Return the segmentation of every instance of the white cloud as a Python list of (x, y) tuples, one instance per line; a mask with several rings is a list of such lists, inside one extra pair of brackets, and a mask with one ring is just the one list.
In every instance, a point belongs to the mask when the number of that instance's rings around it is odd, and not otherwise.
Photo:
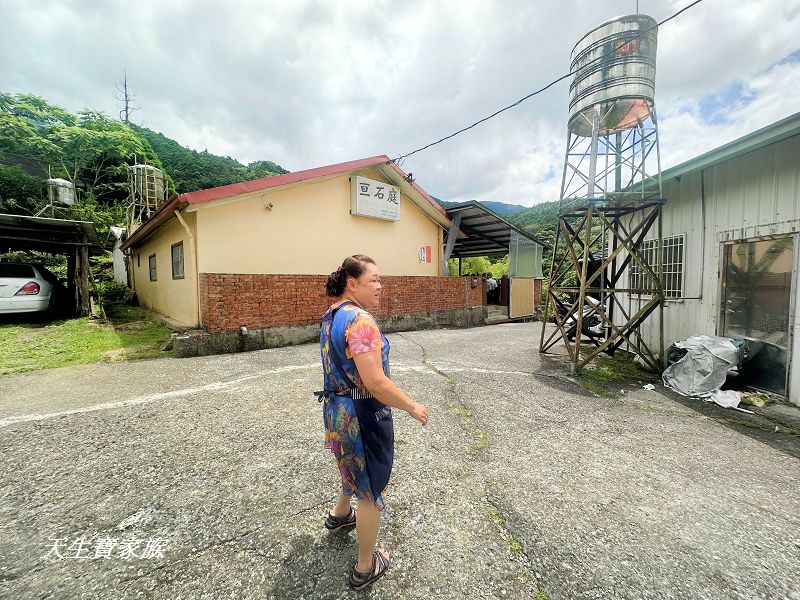
[(721, 107), (712, 102), (712, 109), (709, 113), (704, 98), (690, 97), (680, 101), (661, 113), (660, 128), (660, 145), (662, 149), (663, 167), (668, 168), (768, 125), (781, 118), (796, 113), (800, 104), (800, 59), (775, 65), (745, 81), (739, 81), (736, 99), (724, 98), (729, 101)]
[[(125, 68), (141, 109), (134, 118), (187, 146), (249, 161), (267, 158), (294, 170), (379, 154), (398, 155), (442, 137), (513, 102), (568, 70), (571, 47), (585, 32), (633, 5), (610, 0), (530, 1), (471, 0), (434, 2), (300, 1), (233, 1), (228, 3), (169, 0), (158, 2), (35, 2), (0, 0), (0, 90), (38, 94), (73, 111), (88, 106), (115, 115), (114, 86)], [(800, 76), (798, 61), (776, 64), (799, 48), (800, 0), (767, 0), (744, 4), (707, 0), (661, 28), (659, 35), (657, 97), (664, 165), (678, 162), (797, 111)], [(564, 83), (459, 136), (408, 159), (404, 165), (431, 194), (451, 200), (482, 199), (528, 204), (557, 198), (565, 144), (568, 85)], [(667, 3), (641, 0), (640, 8), (660, 20), (689, 2), (684, 0)], [(711, 116), (703, 112), (719, 96), (728, 103)]]

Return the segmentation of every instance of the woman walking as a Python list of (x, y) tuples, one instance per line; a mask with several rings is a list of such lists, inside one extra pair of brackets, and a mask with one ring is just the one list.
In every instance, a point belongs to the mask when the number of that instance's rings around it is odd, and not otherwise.
[[(374, 260), (365, 255), (355, 255), (345, 259), (341, 266), (329, 276), (326, 286), (326, 294), (337, 299), (322, 317), (321, 348), (324, 382), (324, 391), (317, 394), (324, 398), (325, 446), (335, 454), (342, 481), (342, 489), (337, 502), (324, 524), (331, 532), (356, 525), (359, 549), (358, 560), (350, 573), (349, 582), (354, 589), (362, 589), (381, 577), (389, 567), (389, 553), (375, 547), (384, 501), (381, 495), (388, 482), (393, 463), (394, 437), (391, 407), (402, 409), (424, 426), (428, 420), (427, 408), (404, 394), (389, 378), (389, 343), (367, 310), (378, 307), (381, 293), (380, 275)], [(357, 509), (350, 505), (352, 495), (357, 498)]]

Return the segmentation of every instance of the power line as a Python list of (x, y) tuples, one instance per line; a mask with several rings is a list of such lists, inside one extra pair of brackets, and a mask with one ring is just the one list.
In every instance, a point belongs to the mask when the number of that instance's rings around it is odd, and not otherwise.
[[(572, 76), (576, 71), (571, 71), (566, 74), (561, 76), (547, 84), (543, 87), (527, 95), (513, 103), (457, 131), (438, 140), (405, 154), (390, 160), (394, 162), (400, 161), (412, 155), (422, 151), (454, 137), (485, 122), (506, 111), (519, 105), (530, 98), (539, 94), (545, 91), (556, 84)], [(649, 28), (641, 31), (632, 39), (637, 39), (673, 19), (703, 1), (704, 0), (695, 0), (695, 1)], [(631, 40), (627, 40), (618, 46), (590, 61), (581, 67), (581, 70), (592, 64), (614, 53)]]

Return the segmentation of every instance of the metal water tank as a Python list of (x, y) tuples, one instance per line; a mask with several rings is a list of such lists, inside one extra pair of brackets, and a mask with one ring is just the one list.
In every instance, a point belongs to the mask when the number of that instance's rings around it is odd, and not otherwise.
[(60, 205), (71, 206), (75, 203), (74, 187), (73, 183), (67, 180), (56, 178), (51, 178), (47, 180), (48, 200), (51, 206)]
[(636, 14), (616, 18), (599, 26), (585, 35), (572, 50), (571, 70), (573, 77), (570, 87), (569, 130), (574, 134), (587, 137), (592, 135), (592, 125), (595, 111), (599, 112), (599, 131), (600, 135), (632, 128), (652, 112), (654, 104), (655, 73), (657, 40), (657, 23), (651, 16)]
[(131, 192), (135, 202), (151, 206), (156, 206), (161, 204), (165, 196), (164, 177), (161, 170), (151, 165), (145, 164), (136, 164), (129, 167)]

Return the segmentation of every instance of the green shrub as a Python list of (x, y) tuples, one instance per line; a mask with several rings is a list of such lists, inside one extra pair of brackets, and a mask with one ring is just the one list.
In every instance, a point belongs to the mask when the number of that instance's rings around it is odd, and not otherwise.
[(114, 281), (100, 281), (95, 283), (95, 290), (102, 305), (107, 306), (117, 304), (121, 304), (129, 302), (133, 296), (132, 290), (125, 285)]

